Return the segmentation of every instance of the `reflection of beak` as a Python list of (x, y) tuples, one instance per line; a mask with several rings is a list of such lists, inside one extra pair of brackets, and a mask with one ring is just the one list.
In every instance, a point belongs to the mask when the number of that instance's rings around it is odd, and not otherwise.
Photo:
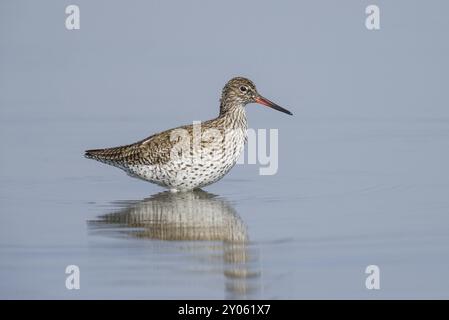
[(253, 100), (258, 103), (269, 107), (284, 113), (291, 115), (294, 115), (288, 110), (283, 108), (269, 100), (259, 95)]

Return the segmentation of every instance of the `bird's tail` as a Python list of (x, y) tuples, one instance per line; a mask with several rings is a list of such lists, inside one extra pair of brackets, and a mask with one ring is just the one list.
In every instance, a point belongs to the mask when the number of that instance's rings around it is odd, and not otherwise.
[(133, 162), (141, 156), (141, 151), (138, 143), (128, 145), (110, 148), (102, 149), (94, 149), (85, 151), (84, 156), (89, 159), (93, 159), (110, 165), (119, 166)]
[(115, 148), (97, 149), (86, 150), (84, 156), (89, 159), (92, 159), (103, 162), (113, 162), (121, 159), (121, 158), (123, 154), (124, 147), (113, 147)]

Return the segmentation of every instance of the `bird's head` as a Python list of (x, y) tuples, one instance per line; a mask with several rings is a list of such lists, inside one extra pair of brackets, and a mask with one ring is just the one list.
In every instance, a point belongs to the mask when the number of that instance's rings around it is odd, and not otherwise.
[(287, 114), (292, 115), (292, 113), (260, 95), (257, 91), (255, 84), (250, 80), (246, 78), (242, 77), (235, 77), (228, 82), (223, 89), (221, 99), (221, 112), (225, 112), (234, 108), (243, 107), (250, 103), (258, 103), (269, 107)]

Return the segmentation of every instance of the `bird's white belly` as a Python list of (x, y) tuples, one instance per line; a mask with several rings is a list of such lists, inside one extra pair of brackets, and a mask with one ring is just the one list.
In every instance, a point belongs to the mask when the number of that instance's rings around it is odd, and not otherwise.
[(242, 132), (231, 137), (220, 144), (211, 144), (194, 155), (172, 159), (167, 163), (159, 165), (133, 165), (125, 169), (130, 175), (174, 190), (185, 191), (203, 187), (217, 181), (227, 174), (237, 161), (244, 146), (246, 139), (246, 130), (242, 130)]

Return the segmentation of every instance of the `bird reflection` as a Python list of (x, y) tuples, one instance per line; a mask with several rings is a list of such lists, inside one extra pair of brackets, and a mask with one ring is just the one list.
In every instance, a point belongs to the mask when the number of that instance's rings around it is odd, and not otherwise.
[(108, 229), (124, 233), (128, 236), (139, 238), (172, 241), (182, 241), (183, 249), (187, 245), (189, 250), (203, 250), (193, 243), (201, 240), (208, 242), (210, 261), (216, 261), (217, 252), (220, 253), (225, 280), (226, 296), (231, 299), (239, 299), (250, 298), (256, 295), (258, 290), (258, 284), (256, 280), (260, 274), (257, 268), (257, 254), (249, 242), (247, 227), (230, 203), (226, 199), (201, 190), (180, 193), (161, 192), (141, 201), (127, 201), (115, 202), (114, 206), (119, 208), (113, 212), (100, 216), (98, 220), (89, 222), (91, 228), (104, 231)]

